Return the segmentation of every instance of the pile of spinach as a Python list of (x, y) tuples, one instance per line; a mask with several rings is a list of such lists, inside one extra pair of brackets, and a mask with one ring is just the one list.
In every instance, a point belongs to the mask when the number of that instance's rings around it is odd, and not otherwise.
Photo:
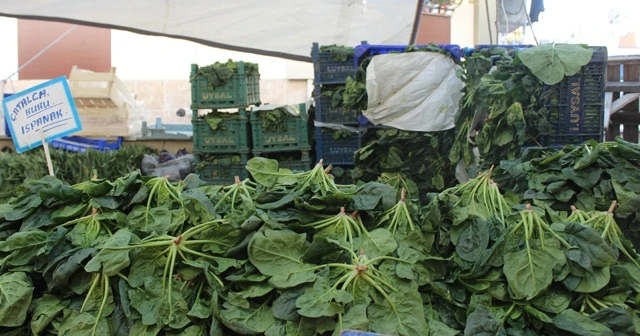
[[(198, 70), (194, 77), (204, 77), (207, 81), (209, 90), (213, 90), (226, 84), (238, 73), (238, 63), (230, 59), (226, 62), (217, 62), (211, 65), (198, 68)], [(259, 76), (259, 67), (257, 63), (253, 63), (243, 62), (246, 77)]]
[[(149, 147), (137, 146), (126, 146), (114, 151), (95, 151), (91, 150), (84, 153), (69, 152), (62, 150), (50, 148), (50, 153), (56, 177), (63, 181), (73, 184), (88, 180), (95, 175), (110, 179), (114, 179), (134, 170), (141, 168), (142, 157), (146, 154), (157, 154), (157, 151)], [(5, 201), (14, 195), (16, 189), (22, 184), (25, 179), (38, 179), (48, 174), (44, 151), (40, 148), (21, 154), (0, 152), (0, 201)]]
[(522, 147), (544, 145), (544, 136), (553, 132), (552, 127), (553, 120), (547, 107), (554, 104), (559, 90), (554, 86), (567, 76), (574, 75), (591, 60), (592, 50), (579, 45), (559, 44), (547, 44), (539, 46), (515, 51), (502, 48), (478, 50), (464, 60), (459, 76), (465, 84), (464, 93), (456, 119), (457, 138), (449, 157), (454, 164), (462, 160), (468, 166), (474, 163), (473, 147), (477, 147), (481, 157), (481, 165), (485, 169), (504, 160), (514, 160), (520, 156)]
[(433, 133), (404, 131), (392, 128), (383, 128), (375, 127), (369, 129), (363, 136), (360, 149), (355, 153), (355, 166), (354, 179), (368, 181), (374, 181), (386, 174), (399, 174), (402, 178), (417, 186), (417, 190), (410, 194), (413, 199), (420, 199), (430, 192), (441, 191), (457, 183), (455, 176), (455, 167), (451, 164), (446, 155), (454, 142), (455, 132), (454, 130)]
[[(7, 203), (0, 205), (0, 285), (4, 293), (0, 298), (0, 335), (256, 335), (327, 334), (349, 328), (406, 334), (423, 334), (428, 328), (416, 282), (395, 276), (396, 266), (407, 273), (420, 258), (404, 256), (413, 249), (420, 250), (429, 245), (416, 228), (411, 238), (407, 237), (408, 227), (394, 224), (401, 219), (391, 218), (396, 200), (394, 188), (375, 182), (359, 185), (336, 185), (329, 169), (320, 163), (311, 170), (300, 174), (278, 168), (277, 161), (255, 157), (246, 165), (256, 182), (236, 180), (235, 184), (225, 187), (206, 185), (193, 174), (180, 183), (172, 183), (161, 177), (148, 178), (134, 172), (112, 181), (95, 179), (69, 186), (52, 177), (25, 181), (18, 194)], [(401, 248), (398, 242), (406, 239), (408, 245)]]
[(608, 209), (612, 201), (617, 200), (620, 204), (615, 213), (618, 220), (637, 247), (640, 242), (640, 163), (640, 147), (618, 138), (615, 142), (598, 143), (594, 141), (574, 146), (567, 146), (558, 150), (528, 148), (518, 160), (503, 161), (496, 170), (496, 182), (504, 189), (516, 195), (523, 200), (558, 211), (569, 211), (573, 205), (582, 210), (589, 209), (604, 211)]
[(143, 177), (136, 171), (112, 181), (94, 179), (69, 186), (52, 177), (25, 181), (18, 194), (0, 209), (0, 335), (338, 335), (341, 330), (352, 329), (391, 335), (563, 335), (635, 335), (638, 331), (637, 297), (640, 290), (640, 270), (636, 253), (624, 238), (614, 218), (615, 204), (606, 211), (577, 210), (569, 215), (533, 205), (519, 205), (519, 199), (502, 195), (490, 170), (469, 181), (435, 195), (423, 209), (411, 198), (417, 187), (395, 173), (383, 174), (384, 183), (374, 182), (345, 185), (336, 184), (331, 169), (320, 162), (310, 171), (296, 173), (280, 168), (276, 160), (253, 158), (246, 165), (254, 180), (237, 180), (232, 186), (209, 186), (192, 174), (177, 184), (160, 177)]
[(549, 208), (520, 203), (517, 197), (502, 195), (490, 169), (474, 179), (433, 196), (431, 203), (424, 210), (423, 231), (435, 235), (433, 250), (441, 261), (426, 286), (430, 289), (421, 291), (428, 314), (447, 328), (441, 335), (455, 335), (462, 329), (466, 335), (636, 335), (640, 332), (640, 312), (637, 301), (640, 293), (640, 269), (637, 254), (622, 234), (614, 218), (615, 200), (606, 211), (574, 209), (570, 214), (553, 211)]

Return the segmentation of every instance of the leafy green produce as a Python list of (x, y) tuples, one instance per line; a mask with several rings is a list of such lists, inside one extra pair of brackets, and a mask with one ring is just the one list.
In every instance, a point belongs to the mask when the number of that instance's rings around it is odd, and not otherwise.
[(222, 131), (226, 130), (226, 126), (223, 121), (230, 120), (247, 120), (246, 116), (243, 115), (242, 112), (236, 113), (220, 112), (216, 110), (211, 110), (213, 111), (207, 113), (207, 114), (202, 116), (198, 116), (198, 118), (205, 120), (210, 127), (212, 131), (222, 130)]
[(345, 90), (345, 85), (338, 85), (332, 86), (326, 85), (328, 86), (323, 86), (323, 89), (321, 94), (324, 96), (331, 97), (331, 106), (335, 108), (340, 107), (343, 105), (343, 94)]
[(410, 198), (420, 200), (429, 192), (440, 191), (455, 184), (455, 167), (451, 165), (448, 159), (443, 153), (447, 153), (453, 142), (454, 130), (433, 133), (404, 131), (391, 128), (372, 128), (364, 134), (361, 143), (361, 147), (355, 154), (355, 172), (354, 176), (355, 180), (373, 181), (385, 175), (387, 179), (392, 174), (402, 179), (396, 185), (399, 193), (402, 187), (408, 190)]
[[(481, 183), (490, 179), (490, 171), (470, 181), (432, 197), (432, 201), (423, 211), (424, 231), (435, 234), (435, 249), (441, 258), (446, 258), (445, 269), (430, 284), (433, 293), (428, 295), (430, 305), (434, 311), (438, 311), (448, 327), (464, 331), (465, 335), (489, 334), (556, 335), (568, 332), (574, 335), (593, 334), (610, 334), (611, 328), (619, 330), (621, 335), (636, 335), (640, 330), (637, 324), (633, 325), (638, 309), (635, 298), (638, 293), (637, 281), (640, 268), (634, 263), (638, 256), (633, 252), (628, 258), (607, 232), (615, 232), (617, 227), (612, 214), (578, 210), (566, 217), (548, 207), (537, 207), (530, 204), (520, 205), (516, 197), (503, 197), (494, 183)], [(610, 312), (620, 305), (621, 328), (606, 322), (602, 317)], [(633, 251), (625, 242), (622, 237), (623, 248)], [(508, 204), (507, 210), (493, 204)]]
[[(89, 180), (96, 174), (101, 178), (114, 179), (136, 169), (140, 169), (142, 159), (145, 154), (153, 154), (157, 152), (150, 148), (142, 146), (125, 146), (115, 151), (88, 151), (84, 153), (76, 153), (50, 148), (50, 153), (56, 177), (68, 183), (74, 184)], [(21, 154), (0, 152), (0, 200), (6, 200), (12, 196), (25, 179), (39, 179), (48, 174), (44, 153), (43, 149), (36, 149)]]
[(284, 108), (279, 108), (269, 111), (264, 111), (252, 112), (254, 113), (258, 113), (262, 122), (262, 127), (265, 131), (270, 132), (287, 132), (288, 127), (286, 120), (294, 117), (288, 112)]
[(0, 335), (338, 335), (341, 330), (354, 329), (392, 335), (469, 335), (488, 334), (521, 335), (601, 334), (634, 335), (639, 332), (637, 323), (640, 274), (635, 251), (620, 234), (614, 216), (584, 206), (567, 216), (543, 204), (520, 204), (520, 198), (504, 194), (494, 181), (495, 168), (461, 185), (428, 196), (429, 204), (421, 209), (416, 199), (406, 195), (417, 189), (400, 174), (384, 174), (380, 182), (339, 185), (321, 161), (306, 172), (292, 172), (270, 159), (258, 157), (249, 160), (246, 167), (255, 181), (237, 179), (232, 186), (209, 186), (194, 175), (174, 184), (161, 177), (142, 177), (137, 170), (113, 180), (92, 179), (70, 186), (50, 176), (37, 180), (26, 179), (16, 195), (0, 208)]
[[(238, 74), (239, 68), (238, 63), (230, 59), (226, 63), (217, 62), (209, 66), (199, 67), (197, 73), (193, 76), (202, 76), (207, 80), (208, 88), (211, 90), (223, 86), (229, 82), (234, 76)], [(241, 62), (244, 63), (244, 71), (246, 76), (259, 76), (259, 65), (255, 63)]]
[(325, 46), (320, 46), (320, 52), (326, 52), (330, 53), (333, 60), (340, 62), (345, 62), (354, 57), (354, 48), (350, 47), (335, 45), (329, 45)]
[[(618, 205), (615, 211), (615, 216), (622, 230), (638, 245), (640, 200), (640, 175), (637, 171), (640, 167), (640, 146), (619, 138), (614, 142), (597, 143), (593, 141), (578, 145), (566, 146), (557, 150), (534, 148), (526, 149), (518, 160), (504, 161), (495, 169), (494, 178), (501, 188), (515, 194), (524, 201), (551, 208), (557, 211), (568, 213), (576, 220), (586, 221), (584, 213), (593, 210), (607, 212), (612, 202), (617, 201)], [(571, 211), (574, 205), (580, 212)], [(612, 237), (616, 236), (616, 231), (611, 231)]]
[[(543, 85), (531, 72), (528, 68), (518, 64), (518, 59), (503, 49), (477, 51), (465, 61), (460, 76), (465, 83), (464, 94), (456, 120), (457, 137), (449, 158), (454, 164), (463, 159), (467, 166), (475, 162), (471, 149), (477, 145), (482, 161), (482, 167), (486, 169), (504, 159), (515, 159), (519, 157), (521, 147), (527, 144), (538, 144), (542, 142), (541, 135), (549, 133), (550, 127), (544, 102), (546, 98)], [(496, 68), (490, 72), (492, 61), (491, 57), (496, 55), (501, 58), (495, 64)]]
[(582, 67), (590, 62), (593, 54), (593, 50), (579, 45), (558, 43), (548, 43), (537, 47), (518, 51), (518, 57), (526, 67), (530, 69), (534, 75), (547, 85), (553, 85), (558, 83), (566, 76), (571, 76), (579, 72)]
[[(531, 146), (538, 146), (544, 143), (544, 137), (552, 132), (550, 121), (554, 122), (547, 106), (557, 104), (558, 89), (555, 85), (567, 76), (575, 75), (585, 65), (589, 63), (593, 51), (578, 45), (558, 44), (547, 44), (513, 52), (500, 47), (477, 51), (464, 60), (459, 76), (465, 84), (464, 94), (455, 122), (458, 136), (449, 157), (454, 164), (462, 160), (468, 166), (475, 162), (473, 148), (477, 146), (481, 157), (481, 165), (484, 169), (499, 164), (501, 160), (513, 160), (518, 158), (522, 147)], [(494, 57), (498, 57), (493, 70)]]
[(228, 167), (232, 165), (242, 164), (242, 155), (224, 154), (213, 154), (207, 153), (209, 154), (200, 154), (197, 167), (199, 169), (203, 169), (208, 164), (213, 164), (220, 165), (224, 167)]

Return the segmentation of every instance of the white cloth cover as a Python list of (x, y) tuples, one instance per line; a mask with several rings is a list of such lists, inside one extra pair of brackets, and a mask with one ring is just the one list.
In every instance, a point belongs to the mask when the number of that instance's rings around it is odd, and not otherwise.
[(0, 16), (68, 22), (126, 30), (144, 34), (160, 35), (185, 39), (219, 48), (304, 61), (309, 61), (312, 41), (324, 45), (336, 44), (354, 46), (364, 40), (377, 44), (409, 44), (418, 0), (210, 0), (0, 0)]
[(373, 57), (367, 68), (366, 88), (368, 95), (368, 109), (362, 113), (375, 125), (381, 124), (408, 131), (433, 132), (448, 130), (454, 127), (454, 120), (462, 94), (463, 82), (455, 75), (458, 67), (451, 58), (439, 53), (427, 52), (412, 52), (397, 54), (386, 54)]

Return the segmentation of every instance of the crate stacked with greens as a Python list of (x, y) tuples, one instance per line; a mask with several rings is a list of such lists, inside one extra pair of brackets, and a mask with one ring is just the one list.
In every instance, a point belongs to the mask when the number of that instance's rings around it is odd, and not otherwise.
[[(226, 64), (218, 62), (205, 67), (191, 66), (192, 106), (193, 112), (192, 116), (194, 147), (194, 152), (197, 162), (196, 172), (207, 182), (217, 184), (229, 184), (234, 182), (234, 176), (247, 177), (248, 175), (244, 167), (249, 157), (251, 150), (251, 141), (249, 120), (247, 110), (250, 105), (260, 105), (259, 78), (259, 69), (257, 64), (229, 60)], [(226, 112), (230, 109), (237, 110), (233, 112)], [(208, 110), (204, 114), (201, 110)]]
[[(278, 160), (283, 166), (296, 171), (305, 171), (311, 169), (311, 159), (310, 155), (311, 147), (308, 124), (309, 119), (305, 103), (297, 105), (297, 110), (282, 107), (278, 107), (272, 110), (260, 110), (251, 112), (252, 152), (254, 156), (264, 157)], [(293, 114), (297, 111), (297, 115)]]
[[(314, 86), (315, 120), (323, 123), (358, 127), (358, 118), (361, 114), (357, 108), (346, 108), (343, 103), (343, 94), (345, 90), (345, 84), (349, 78), (353, 77), (355, 72), (354, 48), (336, 45), (320, 46), (315, 42), (312, 48), (312, 56), (314, 64)], [(353, 154), (359, 147), (359, 138), (358, 133), (346, 131), (336, 131), (331, 128), (315, 127), (316, 158), (334, 166), (345, 173), (344, 177), (346, 181), (350, 180), (350, 173), (353, 168)]]

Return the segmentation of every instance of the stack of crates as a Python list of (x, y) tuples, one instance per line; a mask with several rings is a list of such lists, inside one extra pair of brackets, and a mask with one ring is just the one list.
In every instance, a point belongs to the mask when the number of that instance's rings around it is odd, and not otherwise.
[[(312, 57), (314, 65), (314, 86), (315, 120), (323, 123), (343, 125), (358, 128), (358, 119), (361, 115), (360, 111), (354, 110), (345, 111), (332, 97), (333, 93), (338, 92), (343, 88), (348, 77), (354, 77), (356, 69), (353, 55), (345, 60), (336, 59), (334, 54), (326, 50), (317, 43), (313, 43), (312, 50)], [(315, 148), (317, 161), (322, 159), (324, 164), (329, 164), (340, 167), (348, 171), (352, 169), (354, 164), (354, 154), (360, 147), (360, 134), (354, 132), (348, 137), (335, 137), (331, 128), (315, 127)], [(343, 182), (349, 182), (350, 176)]]
[[(227, 185), (234, 182), (234, 177), (238, 175), (241, 180), (249, 178), (246, 166), (251, 150), (251, 143), (248, 112), (249, 105), (260, 105), (259, 78), (259, 73), (250, 74), (245, 72), (245, 62), (238, 62), (237, 72), (226, 84), (211, 89), (206, 77), (200, 74), (198, 65), (192, 64), (190, 77), (192, 101), (191, 107), (193, 112), (192, 117), (194, 148), (193, 152), (197, 161), (196, 172), (203, 181), (217, 185)], [(238, 110), (222, 116), (225, 117), (210, 123), (200, 110), (208, 110), (214, 113), (220, 113), (221, 109), (229, 109)]]
[(257, 157), (263, 157), (278, 160), (280, 168), (285, 168), (295, 171), (306, 171), (310, 169), (311, 162), (310, 155), (311, 146), (309, 141), (307, 105), (303, 103), (298, 105), (299, 112), (299, 116), (295, 116), (283, 111), (286, 115), (282, 121), (281, 129), (277, 131), (268, 129), (264, 123), (264, 118), (269, 111), (253, 111), (250, 115), (253, 145), (252, 154)]

